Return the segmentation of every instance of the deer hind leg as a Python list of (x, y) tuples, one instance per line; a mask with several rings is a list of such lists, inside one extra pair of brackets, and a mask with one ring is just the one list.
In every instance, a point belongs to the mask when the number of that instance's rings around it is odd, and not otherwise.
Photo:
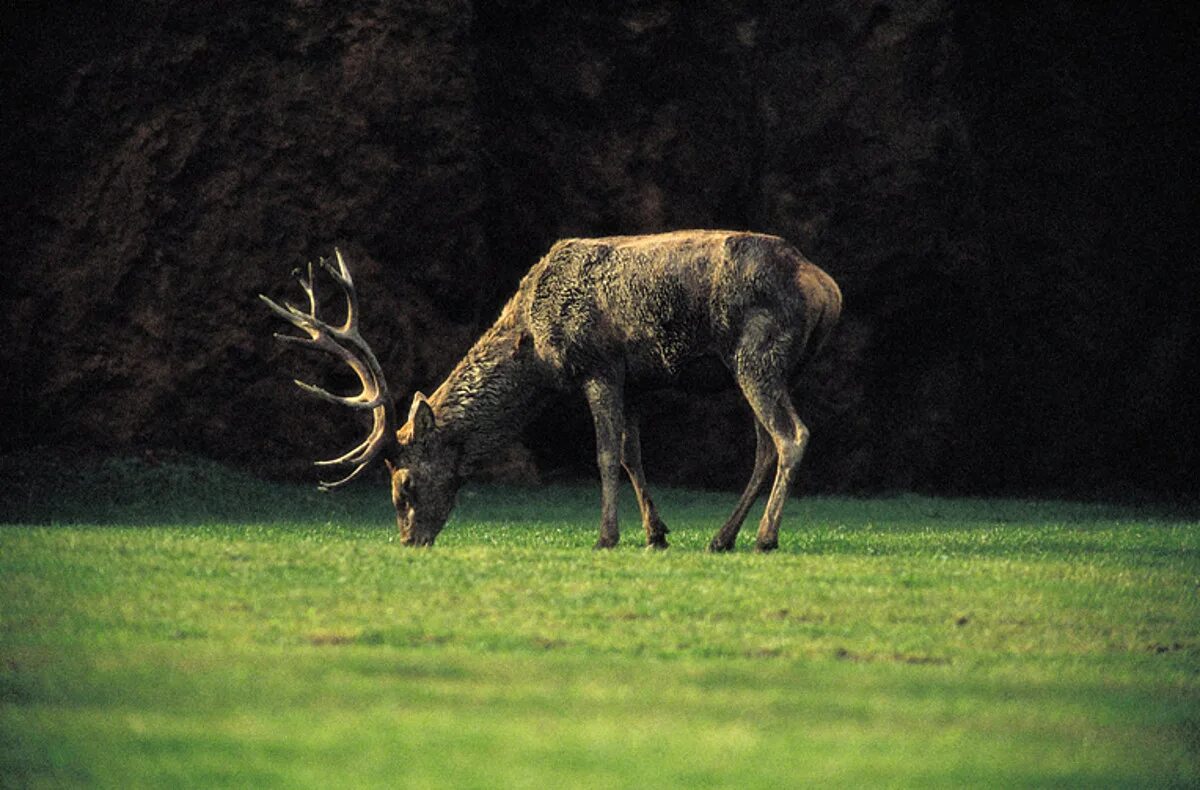
[(760, 421), (755, 417), (754, 422), (756, 434), (756, 450), (754, 466), (749, 482), (738, 501), (733, 512), (711, 541), (707, 549), (712, 552), (725, 552), (733, 549), (738, 534), (748, 512), (758, 498), (771, 470), (775, 466), (776, 456), (773, 440)]
[(622, 464), (631, 481), (637, 498), (646, 535), (647, 548), (664, 549), (669, 547), (666, 536), (669, 531), (659, 515), (647, 487), (641, 459), (640, 434), (640, 426), (635, 414), (628, 414), (625, 424), (622, 445)]
[(756, 536), (756, 551), (770, 551), (778, 547), (778, 532), (783, 509), (808, 442), (809, 431), (796, 413), (786, 386), (788, 370), (794, 339), (788, 331), (767, 315), (758, 315), (748, 321), (733, 360), (733, 365), (737, 382), (759, 421), (772, 440), (776, 457), (775, 477)]
[(619, 538), (618, 514), (617, 510), (621, 468), (622, 443), (625, 427), (622, 377), (618, 375), (594, 377), (585, 382), (584, 389), (594, 421), (596, 436), (597, 461), (601, 478), (602, 496), (600, 533), (595, 548), (610, 548), (617, 545)]

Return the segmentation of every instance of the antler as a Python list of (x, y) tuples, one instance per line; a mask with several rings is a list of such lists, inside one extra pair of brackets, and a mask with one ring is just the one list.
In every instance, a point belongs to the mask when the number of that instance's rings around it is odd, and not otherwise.
[(390, 404), (386, 382), (379, 362), (358, 329), (359, 305), (351, 275), (339, 250), (335, 248), (336, 268), (323, 257), (318, 262), (342, 289), (348, 302), (345, 323), (335, 327), (318, 318), (314, 284), (313, 264), (309, 262), (307, 279), (297, 273), (297, 278), (309, 301), (309, 309), (307, 313), (290, 304), (281, 306), (264, 295), (259, 295), (271, 310), (309, 336), (305, 337), (276, 333), (275, 337), (282, 341), (315, 348), (331, 353), (350, 367), (362, 382), (362, 391), (356, 395), (341, 396), (297, 379), (295, 383), (302, 389), (325, 400), (359, 409), (372, 411), (373, 425), (365, 440), (345, 454), (333, 459), (315, 462), (319, 466), (355, 464), (355, 468), (342, 479), (332, 482), (321, 482), (320, 489), (327, 490), (340, 486), (356, 477), (395, 436), (391, 429)]

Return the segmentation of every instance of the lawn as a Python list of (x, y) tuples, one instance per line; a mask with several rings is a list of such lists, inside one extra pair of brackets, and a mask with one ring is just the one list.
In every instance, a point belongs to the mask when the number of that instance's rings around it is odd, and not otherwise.
[(672, 490), (656, 492), (674, 546), (666, 552), (643, 551), (632, 496), (625, 491), (624, 543), (614, 551), (594, 552), (599, 486), (470, 487), (434, 549), (405, 549), (396, 541), (386, 489), (368, 484), (337, 494), (257, 481), (206, 463), (109, 461), (49, 472), (11, 461), (0, 465), (10, 484), (0, 514), (0, 783), (21, 786), (760, 787), (809, 784), (915, 786), (976, 785), (1200, 785), (1200, 520), (1165, 508), (1000, 500), (799, 498), (789, 503), (779, 553), (752, 554), (750, 526), (734, 554), (713, 556), (702, 550), (735, 499), (733, 494)]

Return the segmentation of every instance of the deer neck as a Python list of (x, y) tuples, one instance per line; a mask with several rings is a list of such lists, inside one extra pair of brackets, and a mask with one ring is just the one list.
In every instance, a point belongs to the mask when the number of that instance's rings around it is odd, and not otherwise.
[(503, 317), (471, 349), (429, 399), (440, 427), (447, 439), (461, 448), (457, 471), (459, 476), (467, 476), (484, 461), (491, 458), (519, 433), (536, 412), (537, 400), (547, 389), (529, 343), (521, 341), (522, 329)]

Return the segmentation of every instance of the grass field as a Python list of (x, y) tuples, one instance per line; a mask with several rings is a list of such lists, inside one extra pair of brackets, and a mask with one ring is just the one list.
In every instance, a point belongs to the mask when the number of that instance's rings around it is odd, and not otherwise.
[(412, 551), (396, 543), (386, 490), (372, 485), (333, 495), (252, 480), (204, 463), (106, 462), (35, 479), (9, 463), (9, 495), (0, 518), (0, 782), (24, 786), (775, 787), (815, 784), (913, 786), (973, 785), (1196, 786), (1200, 783), (1200, 521), (1170, 511), (1050, 502), (807, 498), (790, 502), (779, 553), (751, 554), (752, 526), (734, 555), (710, 556), (702, 548), (733, 503), (733, 494), (662, 490), (657, 497), (672, 532), (669, 552), (644, 552), (629, 492), (623, 546), (595, 553), (598, 487), (469, 488), (436, 548)]

